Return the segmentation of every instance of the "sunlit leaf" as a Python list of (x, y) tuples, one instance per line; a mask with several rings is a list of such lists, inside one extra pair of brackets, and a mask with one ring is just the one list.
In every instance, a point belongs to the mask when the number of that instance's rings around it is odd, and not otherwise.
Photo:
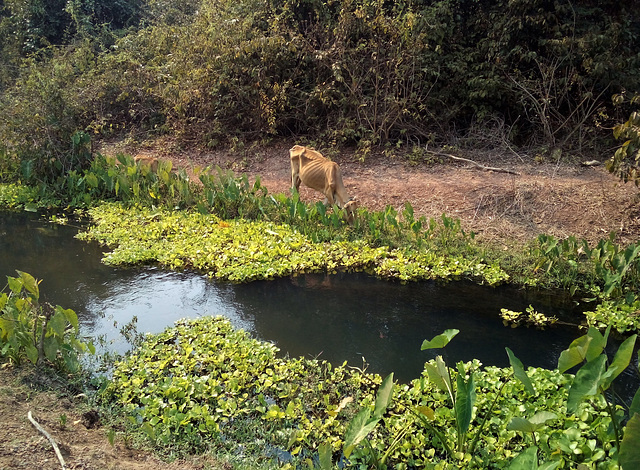
[(430, 420), (433, 421), (435, 418), (435, 413), (433, 409), (429, 407), (425, 406), (419, 406), (418, 408), (417, 406), (417, 411), (421, 414), (425, 416)]
[(370, 410), (367, 408), (363, 408), (350, 422), (347, 428), (345, 435), (343, 449), (344, 455), (348, 458), (357, 445), (375, 428), (377, 421), (373, 422), (370, 421)]
[(582, 400), (586, 397), (596, 395), (599, 391), (605, 372), (606, 362), (606, 356), (603, 354), (594, 360), (583, 365), (576, 374), (573, 382), (569, 391), (567, 402), (567, 413), (574, 413)]
[(30, 274), (22, 271), (17, 271), (23, 283), (24, 288), (37, 300), (39, 299), (39, 290), (38, 283), (34, 277)]
[(620, 445), (619, 463), (621, 464), (623, 470), (634, 470), (640, 468), (640, 415), (637, 414), (628, 421), (624, 431), (623, 439)]
[(602, 353), (606, 344), (610, 329), (608, 327), (604, 336), (595, 328), (591, 327), (586, 334), (573, 341), (567, 350), (562, 351), (558, 361), (558, 370), (562, 373), (586, 360), (591, 361)]
[(535, 390), (528, 376), (525, 371), (522, 363), (513, 353), (507, 346), (506, 349), (509, 359), (511, 365), (514, 371), (515, 376), (524, 386), (528, 393), (532, 395), (535, 394)]
[(557, 415), (554, 413), (546, 411), (542, 411), (537, 413), (529, 419), (527, 419), (520, 417), (514, 417), (507, 426), (507, 429), (517, 431), (529, 433), (536, 431), (546, 424), (549, 420), (557, 419)]
[(460, 331), (456, 329), (447, 329), (442, 334), (438, 335), (431, 340), (424, 340), (420, 350), (439, 348), (444, 348)]
[(625, 340), (619, 347), (610, 366), (607, 368), (607, 377), (602, 386), (604, 390), (608, 389), (611, 384), (629, 365), (634, 351), (635, 343), (637, 337), (636, 333)]
[(384, 379), (379, 388), (377, 392), (374, 411), (372, 418), (374, 419), (378, 419), (382, 418), (388, 407), (391, 402), (393, 395), (393, 389), (394, 385), (393, 378), (394, 374), (392, 372)]

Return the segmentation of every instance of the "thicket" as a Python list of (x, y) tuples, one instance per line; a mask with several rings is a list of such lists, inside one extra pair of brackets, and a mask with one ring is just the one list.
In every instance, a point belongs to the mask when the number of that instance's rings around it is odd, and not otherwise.
[(223, 1), (217, 2), (140, 0), (112, 2), (80, 0), (59, 2), (5, 0), (0, 6), (0, 54), (4, 65), (0, 85), (0, 179), (50, 180), (89, 163), (69, 157), (69, 141), (78, 129), (100, 137), (169, 133), (186, 141), (210, 146), (277, 137), (304, 137), (331, 145), (358, 144), (364, 156), (375, 145), (421, 146), (446, 140), (476, 145), (534, 145), (541, 155), (560, 155), (559, 151), (597, 152), (612, 145), (610, 128), (628, 116), (629, 108), (614, 108), (612, 95), (639, 89), (640, 8), (636, 2), (520, 0), (452, 0), (417, 2), (371, 0)]

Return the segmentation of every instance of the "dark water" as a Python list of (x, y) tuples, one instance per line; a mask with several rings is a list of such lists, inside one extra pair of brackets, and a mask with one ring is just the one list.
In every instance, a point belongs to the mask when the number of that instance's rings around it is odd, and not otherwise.
[[(322, 358), (337, 364), (345, 361), (360, 368), (365, 360), (369, 371), (384, 374), (393, 371), (398, 379), (406, 381), (419, 376), (425, 361), (441, 353), (449, 363), (476, 358), (486, 365), (508, 366), (505, 347), (512, 349), (525, 365), (555, 369), (559, 355), (580, 333), (577, 328), (562, 326), (543, 331), (533, 329), (504, 327), (499, 316), (500, 308), (523, 311), (531, 304), (537, 310), (566, 320), (572, 317), (574, 305), (559, 293), (529, 293), (510, 287), (490, 288), (464, 282), (446, 283), (425, 282), (404, 284), (382, 281), (363, 274), (311, 275), (239, 285), (213, 282), (198, 273), (175, 273), (152, 268), (112, 268), (101, 264), (102, 249), (96, 244), (76, 240), (77, 227), (55, 225), (33, 214), (0, 213), (0, 276), (15, 275), (15, 270), (25, 271), (42, 280), (41, 295), (44, 300), (75, 310), (81, 320), (84, 334), (104, 335), (113, 342), (114, 349), (124, 352), (127, 346), (113, 323), (123, 326), (136, 315), (140, 332), (159, 332), (179, 318), (223, 314), (236, 326), (278, 346), (283, 354)], [(460, 334), (443, 350), (419, 351), (422, 342), (450, 328), (460, 329)]]

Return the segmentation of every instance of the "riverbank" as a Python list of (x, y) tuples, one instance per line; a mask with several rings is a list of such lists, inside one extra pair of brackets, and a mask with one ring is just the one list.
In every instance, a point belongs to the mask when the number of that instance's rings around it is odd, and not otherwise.
[[(640, 209), (638, 188), (630, 183), (626, 184), (607, 172), (602, 161), (597, 165), (584, 165), (577, 159), (546, 160), (535, 155), (501, 150), (457, 151), (456, 155), (467, 158), (487, 167), (510, 171), (486, 171), (473, 164), (425, 152), (414, 156), (398, 152), (372, 153), (363, 158), (353, 149), (334, 151), (319, 148), (324, 154), (340, 164), (348, 194), (357, 198), (361, 206), (373, 211), (381, 211), (389, 204), (401, 213), (406, 201), (411, 204), (416, 216), (439, 217), (443, 214), (460, 219), (464, 230), (477, 232), (484, 240), (500, 242), (507, 246), (532, 240), (542, 233), (562, 238), (572, 235), (594, 243), (614, 232), (622, 245), (640, 240)], [(183, 168), (193, 176), (196, 169), (208, 166), (219, 166), (239, 174), (245, 173), (252, 179), (258, 177), (270, 193), (289, 193), (291, 183), (288, 150), (295, 142), (281, 142), (266, 146), (229, 150), (208, 151), (175, 147), (170, 140), (142, 145), (126, 145), (122, 143), (103, 143), (98, 150), (108, 155), (124, 152), (171, 160), (175, 168)], [(322, 201), (322, 194), (301, 186), (301, 199), (305, 201)]]

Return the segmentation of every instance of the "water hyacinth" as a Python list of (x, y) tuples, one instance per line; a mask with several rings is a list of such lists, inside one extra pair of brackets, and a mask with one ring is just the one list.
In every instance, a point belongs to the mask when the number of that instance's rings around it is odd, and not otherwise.
[(472, 278), (491, 285), (505, 281), (509, 277), (496, 266), (466, 260), (462, 257), (449, 257), (426, 251), (392, 250), (386, 247), (371, 247), (364, 240), (321, 242), (316, 243), (289, 225), (263, 221), (250, 221), (239, 219), (225, 221), (211, 214), (132, 207), (109, 203), (92, 208), (88, 212), (94, 223), (88, 230), (77, 236), (84, 240), (95, 240), (111, 248), (104, 258), (104, 262), (112, 265), (154, 263), (173, 269), (193, 268), (207, 273), (212, 278), (237, 282), (246, 282), (259, 279), (269, 279), (302, 273), (349, 271), (367, 271), (383, 277), (403, 280)]

